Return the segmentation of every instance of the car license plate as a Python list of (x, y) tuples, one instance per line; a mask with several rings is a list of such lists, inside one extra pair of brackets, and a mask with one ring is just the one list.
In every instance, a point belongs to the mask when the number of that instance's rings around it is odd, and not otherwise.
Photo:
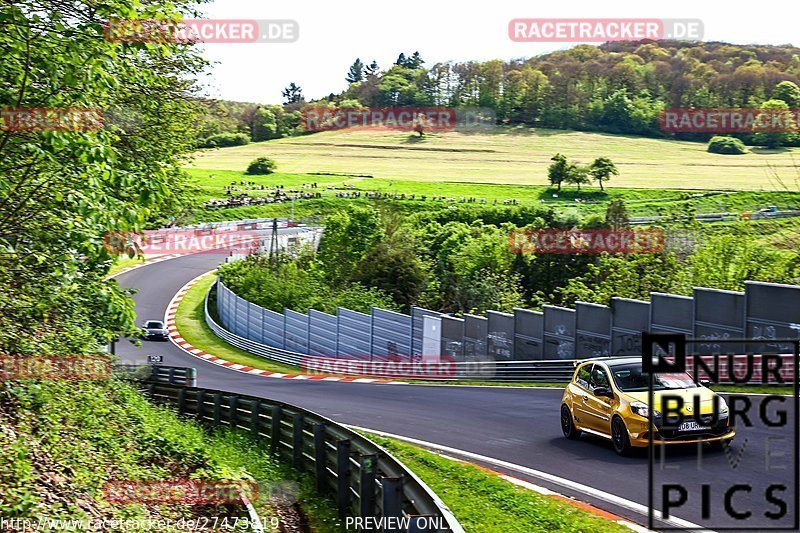
[(694, 431), (707, 430), (711, 428), (702, 426), (695, 421), (688, 421), (683, 423), (678, 426), (678, 431), (682, 432), (687, 431)]

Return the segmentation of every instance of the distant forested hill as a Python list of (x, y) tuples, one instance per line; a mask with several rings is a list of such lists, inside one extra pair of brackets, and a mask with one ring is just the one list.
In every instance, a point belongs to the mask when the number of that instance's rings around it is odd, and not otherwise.
[[(738, 45), (715, 42), (641, 41), (608, 43), (598, 46), (584, 45), (526, 59), (426, 64), (420, 54), (400, 55), (395, 63), (385, 67), (356, 60), (348, 70), (342, 68), (350, 87), (346, 91), (324, 98), (328, 105), (342, 107), (417, 106), (486, 107), (496, 111), (499, 123), (556, 128), (663, 136), (657, 120), (662, 109), (678, 107), (758, 107), (767, 100), (776, 98), (785, 101), (789, 107), (800, 107), (800, 49), (792, 46)], [(235, 113), (238, 131), (247, 131), (257, 140), (296, 133), (298, 103), (293, 103), (285, 117), (277, 106), (269, 112), (258, 111), (255, 105)], [(260, 121), (266, 120), (266, 129), (260, 127)]]

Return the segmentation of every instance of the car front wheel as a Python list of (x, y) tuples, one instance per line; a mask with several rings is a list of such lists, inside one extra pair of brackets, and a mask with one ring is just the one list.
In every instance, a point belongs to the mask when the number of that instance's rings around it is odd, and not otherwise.
[(580, 433), (575, 427), (573, 422), (571, 413), (569, 408), (565, 403), (561, 409), (561, 425), (562, 431), (565, 437), (569, 439), (575, 439), (579, 437)]
[(612, 421), (612, 440), (615, 452), (622, 456), (628, 455), (631, 450), (631, 446), (628, 433), (625, 425), (622, 419), (616, 416)]

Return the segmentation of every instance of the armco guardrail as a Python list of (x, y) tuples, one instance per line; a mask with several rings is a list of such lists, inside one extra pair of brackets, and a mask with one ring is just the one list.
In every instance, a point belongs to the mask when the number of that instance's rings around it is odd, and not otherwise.
[(154, 400), (175, 406), (181, 415), (192, 415), (205, 424), (216, 426), (224, 424), (246, 430), (267, 441), (271, 454), (288, 458), (296, 469), (315, 473), (317, 492), (333, 494), (341, 516), (371, 517), (379, 521), (384, 517), (385, 532), (416, 531), (429, 531), (463, 533), (463, 529), (450, 510), (423, 481), (385, 450), (365, 437), (320, 415), (289, 404), (227, 392), (149, 381), (144, 383), (147, 392)]
[[(415, 375), (410, 377), (414, 379), (438, 381), (445, 380), (472, 380), (493, 381), (568, 382), (574, 373), (574, 365), (572, 361), (555, 360), (549, 361), (496, 361), (475, 359), (468, 361), (459, 361), (452, 364), (454, 370), (452, 374), (429, 377)], [(209, 312), (208, 303), (209, 292), (205, 301), (205, 320), (212, 331), (223, 340), (236, 347), (269, 360), (296, 366), (307, 366), (312, 356), (280, 349), (244, 338), (229, 331), (215, 321)], [(404, 378), (403, 374), (363, 374), (379, 377)]]
[(196, 386), (196, 368), (191, 368), (156, 365), (145, 365), (121, 363), (117, 363), (112, 366), (114, 375), (121, 378), (133, 379), (148, 383), (160, 383), (185, 386)]

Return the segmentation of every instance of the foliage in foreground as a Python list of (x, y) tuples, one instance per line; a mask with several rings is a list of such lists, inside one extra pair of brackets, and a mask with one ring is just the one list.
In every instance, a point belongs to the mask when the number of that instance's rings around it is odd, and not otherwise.
[(188, 99), (194, 92), (192, 79), (205, 65), (195, 47), (166, 42), (143, 44), (113, 42), (104, 36), (104, 24), (108, 19), (145, 18), (179, 19), (196, 8), (195, 1), (133, 3), (125, 1), (56, 3), (27, 0), (4, 4), (0, 10), (0, 69), (0, 108), (90, 109), (102, 114), (102, 128), (85, 130), (27, 131), (11, 127), (0, 130), (0, 351), (6, 353), (79, 353), (97, 348), (121, 333), (134, 333), (133, 304), (115, 284), (102, 279), (113, 259), (104, 246), (104, 235), (112, 231), (138, 231), (177, 215), (189, 201), (181, 168), (185, 154), (194, 147), (194, 107)]
[[(223, 517), (225, 509), (174, 505), (148, 506), (140, 504), (116, 505), (102, 499), (102, 489), (107, 481), (141, 481), (165, 479), (241, 480), (282, 486), (296, 493), (298, 477), (284, 465), (269, 456), (267, 449), (247, 434), (223, 428), (209, 434), (195, 422), (179, 419), (173, 410), (154, 406), (124, 381), (6, 382), (0, 391), (0, 462), (0, 516), (21, 518), (87, 518), (94, 516), (125, 518), (208, 516), (217, 511)], [(309, 480), (300, 480), (300, 497), (313, 507), (312, 524), (321, 531), (335, 531), (337, 521), (329, 503), (311, 495)], [(280, 510), (268, 498), (258, 498), (259, 514), (266, 520)]]

